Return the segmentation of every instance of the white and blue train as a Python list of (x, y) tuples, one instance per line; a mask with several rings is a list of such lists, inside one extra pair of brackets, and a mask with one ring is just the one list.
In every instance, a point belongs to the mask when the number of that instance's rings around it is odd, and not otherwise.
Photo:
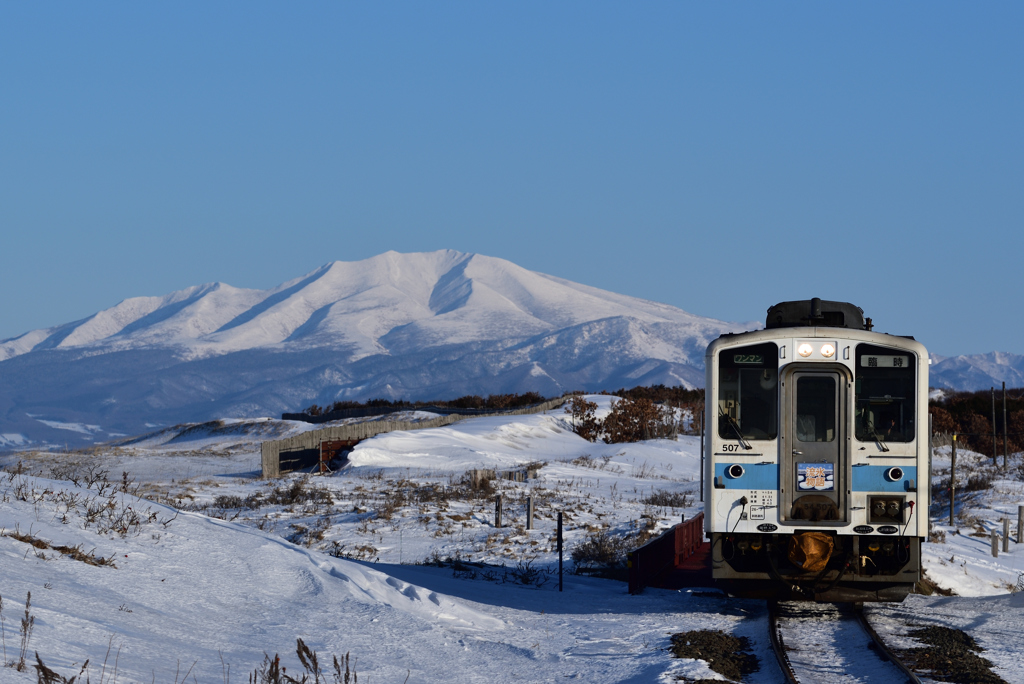
[(928, 355), (923, 345), (911, 338), (874, 332), (859, 306), (814, 299), (781, 303), (769, 309), (765, 330), (724, 335), (709, 345), (706, 355), (705, 532), (711, 541), (712, 573), (719, 587), (738, 596), (827, 601), (901, 601), (921, 578), (921, 545), (928, 533), (930, 447), (928, 417)]

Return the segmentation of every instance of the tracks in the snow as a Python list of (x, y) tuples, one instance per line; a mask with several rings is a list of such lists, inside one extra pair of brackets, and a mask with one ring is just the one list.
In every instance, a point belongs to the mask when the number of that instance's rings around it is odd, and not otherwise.
[(908, 682), (912, 684), (920, 684), (920, 680), (894, 656), (867, 622), (860, 607), (849, 604), (778, 603), (769, 601), (769, 626), (772, 646), (787, 682), (791, 684), (863, 684)]

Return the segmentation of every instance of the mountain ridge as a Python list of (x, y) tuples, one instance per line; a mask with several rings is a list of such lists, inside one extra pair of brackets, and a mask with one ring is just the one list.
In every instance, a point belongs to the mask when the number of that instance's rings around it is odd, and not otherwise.
[(757, 323), (734, 324), (696, 316), (675, 307), (610, 292), (528, 270), (506, 260), (450, 250), (408, 254), (389, 252), (357, 262), (334, 261), (267, 290), (244, 289), (215, 281), (159, 296), (129, 298), (90, 317), (0, 341), (0, 434), (13, 440), (100, 439), (105, 435), (137, 432), (151, 424), (276, 414), (334, 400), (374, 398), (441, 399), (470, 393), (487, 394), (529, 390), (554, 395), (572, 389), (606, 389), (656, 382), (694, 386), (703, 385), (703, 352), (708, 342), (722, 334), (760, 327)]

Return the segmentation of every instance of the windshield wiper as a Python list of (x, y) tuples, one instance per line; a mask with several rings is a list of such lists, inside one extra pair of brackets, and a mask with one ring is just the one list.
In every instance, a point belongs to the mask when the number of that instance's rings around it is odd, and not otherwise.
[(745, 441), (738, 424), (731, 416), (724, 413), (720, 410), (720, 416), (724, 416), (727, 420), (728, 423), (735, 433), (742, 448), (746, 450), (750, 450), (754, 448)]

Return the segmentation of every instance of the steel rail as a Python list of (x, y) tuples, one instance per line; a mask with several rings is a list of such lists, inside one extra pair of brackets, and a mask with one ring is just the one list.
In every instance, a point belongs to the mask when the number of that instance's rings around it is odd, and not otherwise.
[(853, 612), (862, 628), (870, 637), (879, 654), (884, 660), (888, 660), (905, 674), (909, 684), (921, 684), (919, 677), (897, 658), (893, 652), (887, 647), (880, 637), (867, 620), (863, 612), (863, 605), (854, 603)]
[[(861, 604), (854, 604), (850, 607), (845, 607), (839, 604), (840, 613), (851, 614), (855, 617), (858, 625), (870, 638), (869, 648), (874, 651), (882, 661), (891, 663), (906, 677), (905, 681), (909, 684), (922, 684), (918, 676), (913, 672), (890, 650), (867, 620)], [(801, 684), (787, 654), (778, 619), (779, 615), (779, 606), (777, 601), (768, 601), (768, 615), (770, 642), (780, 668), (787, 684)]]
[(785, 649), (777, 619), (778, 615), (778, 602), (773, 600), (768, 602), (768, 613), (769, 631), (771, 646), (776, 658), (781, 671), (786, 680), (786, 684), (801, 684), (794, 671), (787, 655)]

